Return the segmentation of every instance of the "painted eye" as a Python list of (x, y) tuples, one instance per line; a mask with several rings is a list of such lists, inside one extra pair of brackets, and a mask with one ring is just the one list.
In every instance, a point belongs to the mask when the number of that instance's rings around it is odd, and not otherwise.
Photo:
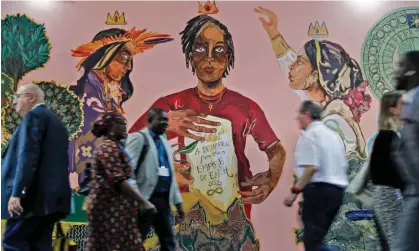
[(126, 60), (130, 59), (129, 58), (129, 55), (125, 53), (123, 53), (121, 54), (123, 59)]
[(215, 52), (220, 53), (224, 52), (226, 50), (222, 47), (216, 47), (215, 50)]
[(196, 49), (195, 47), (195, 52), (201, 53), (205, 51), (205, 48), (203, 47), (197, 47)]

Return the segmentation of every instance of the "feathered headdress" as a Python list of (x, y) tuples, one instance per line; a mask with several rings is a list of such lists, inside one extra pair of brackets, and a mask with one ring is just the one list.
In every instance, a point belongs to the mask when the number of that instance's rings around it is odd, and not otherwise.
[(140, 30), (136, 30), (135, 27), (123, 34), (118, 36), (108, 37), (95, 41), (90, 42), (79, 46), (71, 51), (73, 57), (80, 57), (82, 58), (75, 67), (78, 69), (87, 57), (88, 57), (96, 51), (106, 45), (115, 43), (132, 41), (136, 47), (135, 54), (142, 53), (146, 50), (152, 48), (156, 45), (162, 43), (168, 42), (174, 40), (167, 34), (161, 34), (153, 32), (146, 32), (146, 29)]

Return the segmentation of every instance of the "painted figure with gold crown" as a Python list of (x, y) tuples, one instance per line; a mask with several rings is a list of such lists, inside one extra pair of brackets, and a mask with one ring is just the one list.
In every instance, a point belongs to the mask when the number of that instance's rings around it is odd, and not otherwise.
[[(128, 31), (120, 28), (112, 28), (103, 30), (96, 34), (91, 42), (79, 46), (71, 51), (73, 57), (81, 58), (76, 67), (83, 71), (83, 75), (77, 82), (77, 84), (70, 87), (83, 101), (84, 119), (84, 125), (81, 131), (70, 144), (70, 172), (76, 172), (80, 173), (92, 156), (95, 143), (95, 138), (90, 131), (92, 122), (96, 119), (101, 112), (112, 109), (116, 110), (124, 114), (122, 106), (133, 94), (134, 88), (130, 78), (130, 74), (133, 69), (133, 58), (134, 56), (154, 47), (158, 44), (168, 42), (173, 40), (170, 35), (151, 32), (145, 30), (138, 30), (134, 28)], [(117, 24), (122, 25), (126, 24), (123, 13), (121, 17), (117, 12), (112, 19), (108, 13), (107, 24)]]
[[(187, 213), (183, 221), (179, 222), (175, 215), (175, 228), (178, 232), (177, 239), (178, 250), (193, 250), (208, 251), (212, 250), (253, 251), (260, 251), (260, 245), (250, 218), (253, 205), (263, 203), (276, 186), (280, 178), (285, 159), (285, 151), (262, 109), (256, 102), (234, 90), (228, 88), (225, 80), (234, 66), (235, 54), (232, 35), (224, 24), (210, 15), (219, 11), (214, 2), (208, 2), (204, 5), (199, 4), (199, 15), (189, 20), (181, 33), (181, 45), (186, 65), (196, 77), (196, 85), (190, 88), (166, 95), (158, 99), (150, 108), (161, 108), (168, 113), (167, 139), (173, 144), (176, 176), (182, 195), (184, 208)], [(253, 173), (245, 152), (247, 139), (254, 139), (260, 150), (265, 154), (267, 161), (263, 172)], [(139, 131), (147, 125), (147, 111), (133, 125), (129, 132)], [(144, 245), (152, 250), (159, 250), (157, 236), (150, 235)]]
[[(340, 44), (324, 39), (318, 39), (328, 35), (326, 24), (317, 22), (309, 27), (308, 35), (313, 38), (305, 43), (300, 50), (294, 50), (287, 42), (280, 30), (278, 24), (278, 17), (272, 10), (262, 7), (258, 7), (253, 10), (260, 15), (259, 20), (269, 37), (274, 52), (281, 70), (285, 73), (289, 81), (289, 85), (302, 100), (309, 99), (319, 104), (325, 109), (322, 118), (323, 123), (339, 134), (345, 147), (349, 166), (349, 179), (352, 180), (366, 162), (367, 158), (366, 144), (363, 133), (359, 124), (363, 114), (369, 111), (372, 99), (366, 92), (369, 83), (364, 78), (358, 62), (350, 56)], [(374, 222), (367, 209), (370, 203), (363, 202), (350, 193), (345, 193), (340, 212), (336, 217), (326, 237), (327, 244), (345, 251), (359, 249), (374, 250), (377, 245), (376, 230)], [(302, 241), (303, 231), (296, 231), (297, 241)], [(360, 215), (363, 217), (351, 217)], [(364, 218), (368, 220), (356, 220)]]

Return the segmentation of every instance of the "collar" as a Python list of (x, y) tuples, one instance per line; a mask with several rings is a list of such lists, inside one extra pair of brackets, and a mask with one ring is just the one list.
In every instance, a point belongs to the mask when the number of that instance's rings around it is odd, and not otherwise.
[(403, 100), (404, 102), (409, 104), (413, 103), (414, 99), (415, 99), (416, 95), (419, 91), (419, 86), (418, 86), (414, 88), (409, 91), (405, 94), (403, 96)]
[(160, 139), (159, 135), (155, 134), (151, 129), (148, 129), (149, 132), (151, 137), (154, 139)]
[(39, 103), (35, 105), (30, 109), (33, 110), (38, 107), (46, 104), (43, 103)]
[(319, 125), (321, 125), (324, 123), (321, 121), (313, 121), (313, 122), (309, 124), (309, 126), (303, 131), (307, 131)]

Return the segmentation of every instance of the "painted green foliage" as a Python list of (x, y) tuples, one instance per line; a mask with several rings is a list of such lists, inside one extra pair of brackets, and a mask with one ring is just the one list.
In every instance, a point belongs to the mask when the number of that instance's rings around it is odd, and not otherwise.
[[(82, 104), (79, 98), (71, 91), (67, 87), (58, 86), (54, 81), (48, 82), (43, 81), (35, 83), (39, 85), (45, 93), (45, 105), (55, 112), (66, 126), (68, 130), (70, 137), (72, 137), (78, 132), (83, 124), (83, 115)], [(12, 107), (10, 100), (7, 105), (2, 109), (5, 114), (3, 118), (2, 125), (7, 133), (11, 135), (17, 126), (20, 122), (20, 118)]]
[(4, 105), (11, 97), (13, 93), (12, 89), (13, 85), (13, 81), (10, 77), (3, 73), (1, 75), (1, 104)]
[(38, 24), (25, 15), (18, 14), (16, 15), (7, 15), (6, 18), (1, 20), (2, 32), (2, 38), (1, 63), (2, 71), (12, 78), (13, 82), (13, 90), (17, 90), (18, 83), (26, 73), (41, 67), (49, 60), (50, 56), (51, 45), (45, 33), (45, 26), (42, 24)]

